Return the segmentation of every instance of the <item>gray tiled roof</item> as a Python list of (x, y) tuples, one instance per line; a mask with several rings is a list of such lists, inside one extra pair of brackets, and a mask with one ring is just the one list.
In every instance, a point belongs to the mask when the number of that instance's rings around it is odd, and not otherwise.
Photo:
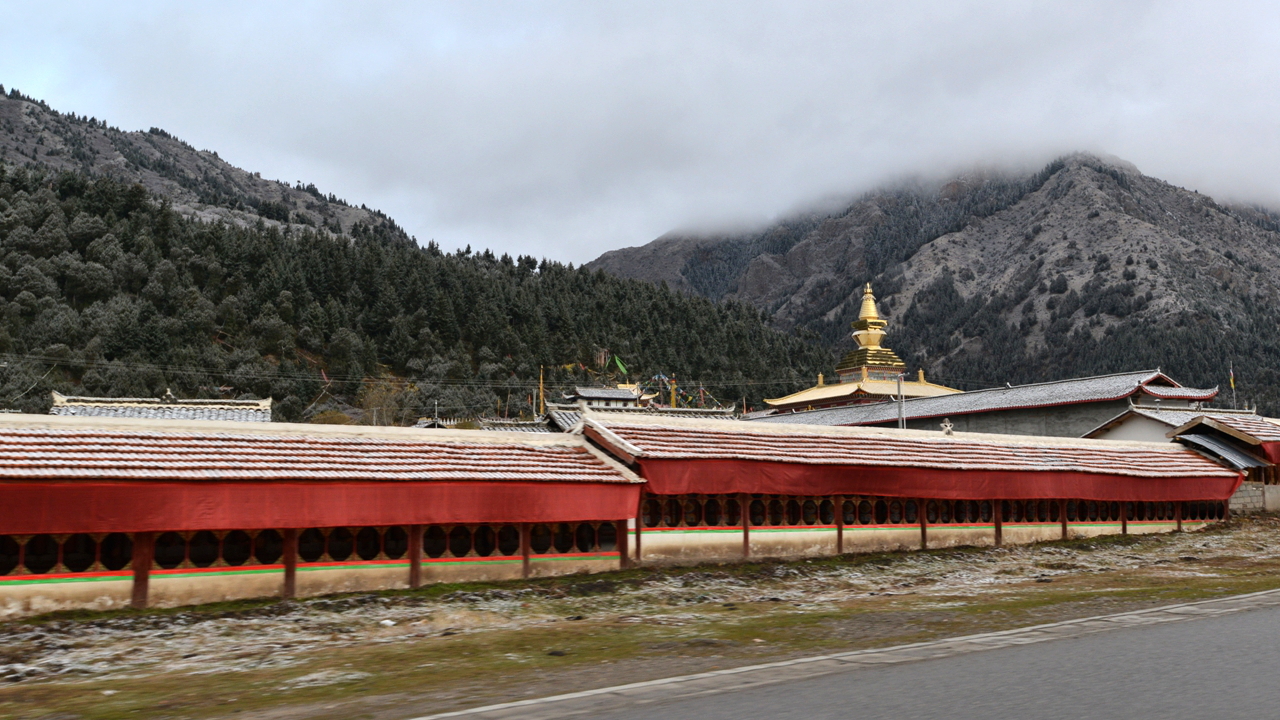
[[(1121, 399), (1132, 395), (1149, 382), (1160, 381), (1173, 387), (1160, 387), (1158, 393), (1163, 398), (1178, 398), (1194, 400), (1209, 400), (1216, 396), (1217, 389), (1182, 388), (1157, 370), (1151, 370), (990, 389), (906, 400), (902, 403), (907, 419), (949, 417), (989, 411), (1044, 407)], [(825, 425), (862, 425), (894, 422), (898, 417), (898, 402), (881, 402), (793, 413), (784, 413), (751, 420), (755, 422)]]
[(479, 423), (482, 430), (491, 431), (514, 432), (547, 433), (560, 432), (560, 430), (551, 427), (545, 418), (533, 420), (514, 420), (481, 418)]
[(134, 418), (166, 420), (184, 420), (252, 422), (271, 422), (271, 410), (263, 408), (240, 408), (221, 406), (157, 405), (70, 405), (53, 407), (50, 411), (51, 415), (87, 417)]
[(558, 428), (560, 432), (567, 432), (579, 422), (581, 418), (581, 413), (576, 411), (550, 410), (547, 413), (547, 417), (554, 426)]
[(1173, 428), (1179, 428), (1199, 418), (1205, 418), (1254, 438), (1261, 442), (1280, 442), (1280, 425), (1273, 423), (1251, 411), (1232, 411), (1217, 409), (1171, 409), (1140, 407), (1133, 407), (1084, 435), (1088, 437), (1122, 420), (1128, 415), (1136, 415), (1148, 418)]
[(589, 400), (613, 400), (634, 401), (638, 399), (639, 395), (635, 390), (620, 388), (594, 387), (575, 387), (574, 395), (571, 397)]

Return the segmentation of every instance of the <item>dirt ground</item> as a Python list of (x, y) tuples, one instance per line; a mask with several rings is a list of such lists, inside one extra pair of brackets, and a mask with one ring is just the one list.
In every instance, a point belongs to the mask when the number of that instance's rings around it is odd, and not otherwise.
[(1264, 515), (1193, 533), (1103, 538), (994, 549), (958, 549), (775, 562), (638, 570), (543, 580), (429, 587), (418, 590), (329, 597), (288, 603), (261, 601), (170, 610), (65, 613), (0, 624), (0, 718), (108, 719), (113, 718), (397, 718), (815, 653), (882, 646), (1101, 614), (1280, 586), (1280, 519)]

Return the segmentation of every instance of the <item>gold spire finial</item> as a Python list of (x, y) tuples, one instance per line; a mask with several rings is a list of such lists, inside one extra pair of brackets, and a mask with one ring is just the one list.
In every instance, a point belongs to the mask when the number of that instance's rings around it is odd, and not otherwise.
[(871, 283), (866, 283), (859, 316), (859, 320), (878, 320), (879, 316), (872, 290)]

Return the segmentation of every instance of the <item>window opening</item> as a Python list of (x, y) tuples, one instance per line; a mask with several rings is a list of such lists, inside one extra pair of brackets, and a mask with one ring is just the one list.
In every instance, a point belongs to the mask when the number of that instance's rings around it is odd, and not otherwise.
[(228, 566), (243, 566), (252, 555), (253, 547), (253, 541), (245, 531), (236, 530), (228, 533), (224, 536), (222, 543), (222, 558)]
[(518, 528), (512, 525), (505, 525), (500, 528), (497, 535), (498, 550), (501, 555), (508, 556), (518, 555), (520, 551), (520, 532)]
[(590, 523), (582, 523), (578, 525), (576, 533), (576, 545), (578, 552), (585, 553), (593, 552), (595, 544), (595, 530)]
[(444, 555), (448, 546), (447, 536), (444, 530), (439, 526), (430, 526), (424, 531), (423, 538), (423, 550), (426, 555), (431, 558), (438, 558)]
[(196, 567), (204, 568), (213, 565), (220, 556), (220, 541), (213, 532), (206, 530), (194, 534), (188, 544), (188, 554), (192, 564)]
[(683, 520), (685, 525), (690, 526), (699, 526), (702, 522), (702, 510), (701, 505), (697, 499), (691, 498), (687, 498), (683, 505)]
[(100, 562), (107, 571), (119, 571), (130, 565), (132, 561), (133, 547), (133, 541), (129, 536), (123, 533), (111, 533), (102, 540), (100, 550)]
[(97, 543), (89, 534), (74, 534), (63, 543), (63, 564), (69, 572), (83, 572), (90, 569), (96, 561)]
[(319, 561), (325, 554), (325, 536), (319, 528), (310, 528), (300, 534), (298, 540), (298, 558), (303, 562), (311, 563)]
[(377, 529), (373, 527), (364, 527), (357, 532), (355, 538), (355, 551), (358, 558), (364, 561), (371, 561), (376, 559), (381, 553), (381, 536)]
[(575, 538), (573, 528), (566, 523), (556, 524), (553, 541), (553, 546), (558, 553), (565, 553), (570, 552), (573, 548)]
[(769, 502), (769, 524), (773, 526), (780, 526), (784, 524), (785, 515), (784, 514), (784, 505), (780, 500), (775, 498)]
[(597, 532), (597, 540), (600, 551), (608, 552), (616, 549), (618, 532), (617, 526), (613, 523), (606, 522), (600, 525)]
[(553, 535), (549, 527), (545, 525), (536, 525), (531, 528), (530, 546), (533, 552), (539, 554), (547, 553), (551, 548), (553, 540)]
[(383, 552), (388, 559), (396, 560), (405, 556), (409, 548), (409, 536), (406, 530), (400, 526), (393, 526), (386, 529), (383, 535)]
[(459, 558), (467, 556), (472, 548), (472, 535), (470, 530), (464, 526), (454, 526), (449, 533), (449, 551), (452, 556)]
[(20, 547), (17, 541), (11, 536), (0, 536), (0, 575), (6, 575), (11, 573), (18, 567), (20, 560)]
[(723, 517), (720, 502), (715, 499), (708, 499), (703, 507), (705, 523), (709, 526), (719, 526), (723, 525)]
[(496, 548), (496, 537), (491, 527), (486, 525), (483, 525), (476, 528), (473, 539), (474, 547), (476, 554), (482, 557), (488, 557), (492, 555)]
[(253, 546), (254, 557), (258, 564), (269, 565), (279, 562), (283, 554), (283, 537), (279, 532), (273, 529), (267, 529), (259, 532), (254, 539)]
[(173, 569), (179, 567), (186, 559), (186, 541), (181, 535), (175, 532), (167, 532), (158, 536), (155, 541), (154, 558), (156, 565), (164, 569)]
[(741, 508), (737, 499), (727, 499), (724, 504), (725, 510), (725, 517), (724, 524), (728, 526), (740, 526), (742, 521), (741, 512)]

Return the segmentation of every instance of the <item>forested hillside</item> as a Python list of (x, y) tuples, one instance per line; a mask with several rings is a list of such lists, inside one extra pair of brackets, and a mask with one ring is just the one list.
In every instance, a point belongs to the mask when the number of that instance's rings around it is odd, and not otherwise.
[(589, 380), (597, 357), (618, 355), (634, 380), (661, 373), (699, 382), (727, 403), (793, 391), (833, 364), (827, 351), (768, 327), (763, 314), (746, 304), (713, 302), (645, 283), (529, 257), (496, 257), (488, 252), (443, 254), (434, 244), (423, 249), (388, 222), (355, 223), (340, 235), (322, 228), (261, 222), (246, 226), (185, 217), (142, 186), (78, 171), (0, 165), (0, 360), (0, 398), (5, 406), (38, 412), (48, 408), (48, 391), (111, 396), (158, 396), (168, 388), (181, 397), (272, 396), (279, 420), (343, 419), (403, 424), (433, 411), (438, 401), (442, 415), (530, 413), (541, 365), (552, 389)]
[(888, 343), (911, 365), (928, 369), (933, 379), (967, 389), (1161, 366), (1185, 384), (1226, 385), (1228, 368), (1234, 364), (1242, 403), (1255, 400), (1268, 412), (1280, 413), (1280, 344), (1275, 333), (1280, 313), (1280, 216), (1262, 208), (1224, 205), (1205, 195), (1144, 175), (1127, 162), (1072, 154), (1027, 174), (974, 173), (945, 182), (904, 184), (868, 193), (833, 211), (803, 214), (749, 234), (716, 236), (667, 235), (644, 247), (613, 251), (588, 265), (619, 275), (659, 282), (711, 298), (736, 298), (771, 314), (778, 328), (807, 330), (822, 338), (838, 354), (849, 346), (849, 323), (856, 318), (863, 283), (872, 282), (891, 325)]

